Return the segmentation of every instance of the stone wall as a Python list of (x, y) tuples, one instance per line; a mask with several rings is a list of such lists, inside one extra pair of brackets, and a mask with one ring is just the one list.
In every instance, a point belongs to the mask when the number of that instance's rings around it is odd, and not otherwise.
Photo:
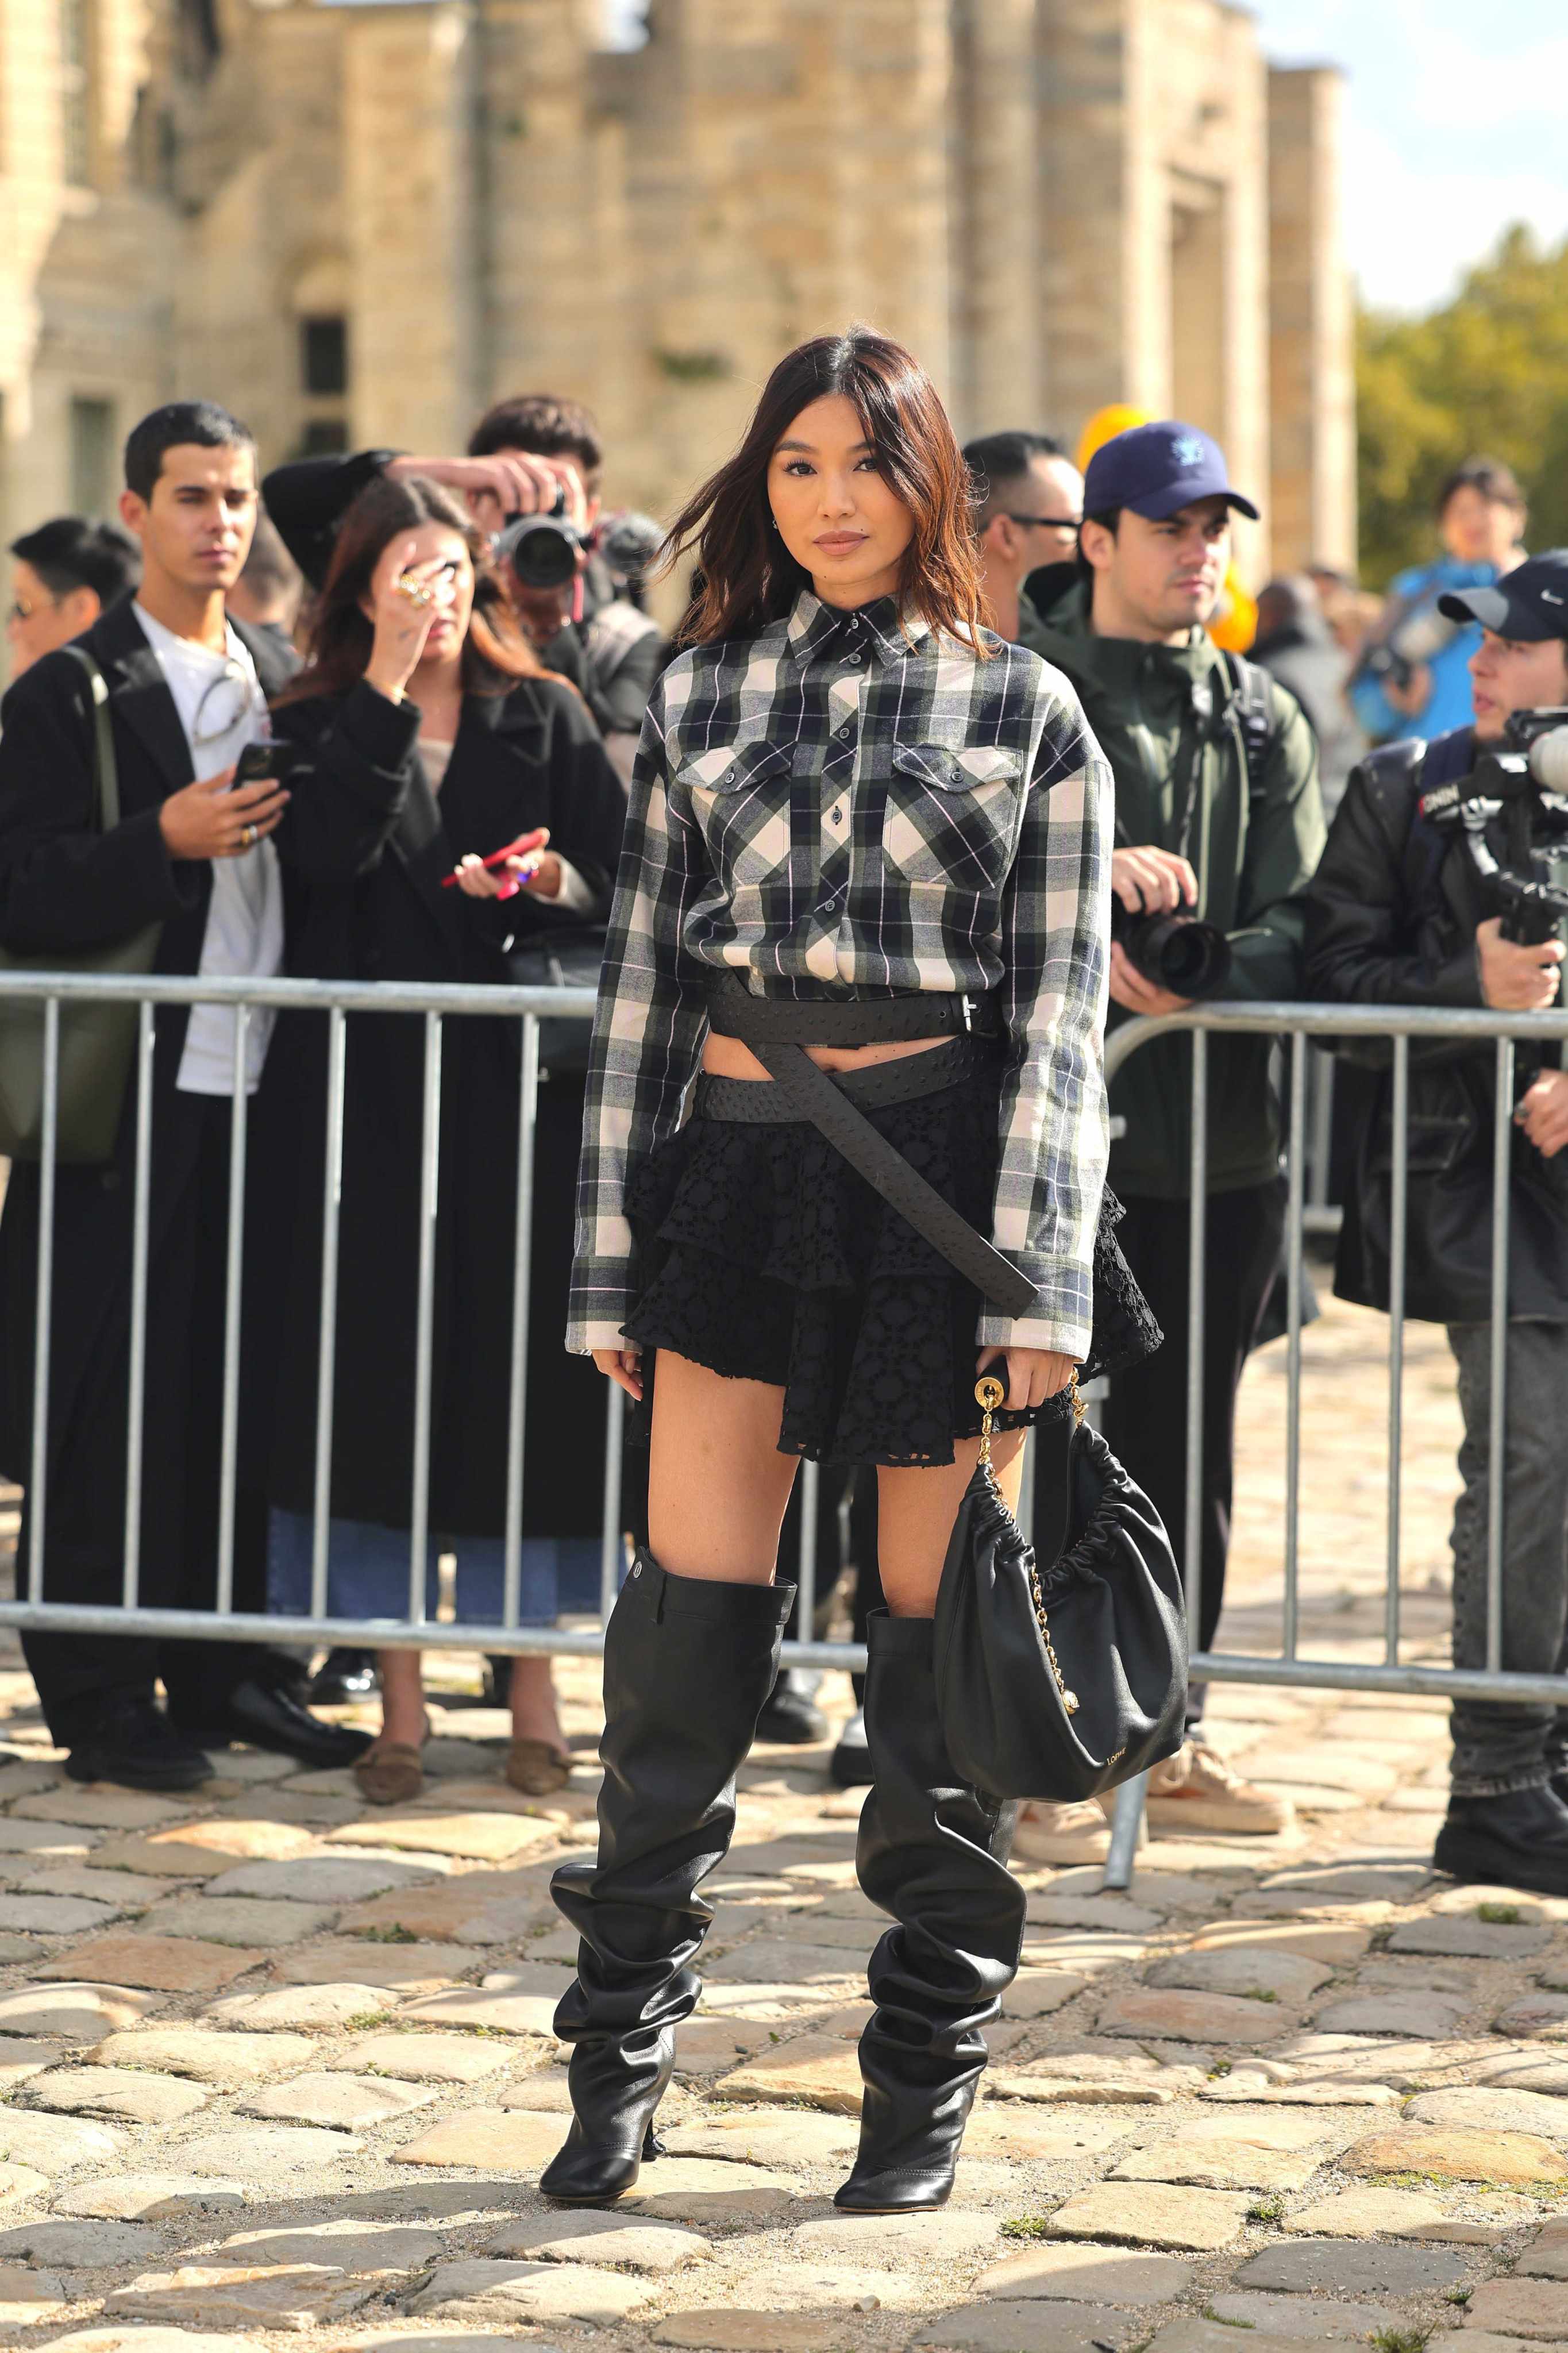
[[(1113, 398), (1190, 415), (1225, 438), (1237, 479), (1266, 493), (1269, 517), (1242, 554), (1250, 573), (1353, 543), (1350, 308), (1338, 219), (1339, 84), (1332, 72), (1268, 73), (1250, 16), (1223, 0), (655, 0), (653, 39), (630, 56), (599, 49), (596, 0), (217, 0), (218, 55), (204, 50), (182, 0), (90, 0), (94, 143), (89, 185), (64, 184), (56, 5), (0, 0), (0, 390), (5, 394), (5, 521), (14, 530), (70, 502), (71, 400), (111, 401), (117, 429), (174, 390), (212, 392), (248, 417), (269, 460), (340, 425), (351, 442), (455, 448), (487, 399), (531, 385), (587, 397), (605, 427), (612, 496), (664, 513), (731, 446), (772, 361), (799, 337), (863, 318), (910, 342), (934, 373), (962, 432), (1029, 422), (1073, 438), (1090, 411)], [(304, 389), (299, 321), (323, 314), (348, 321), (351, 381), (336, 405)]]

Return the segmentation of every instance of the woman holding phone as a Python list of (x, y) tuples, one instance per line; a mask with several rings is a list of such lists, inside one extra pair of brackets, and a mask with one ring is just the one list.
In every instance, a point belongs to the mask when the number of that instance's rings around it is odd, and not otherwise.
[(571, 2055), (572, 2129), (541, 2188), (561, 2200), (601, 2204), (633, 2186), (700, 1983), (694, 1964), (711, 1911), (697, 1891), (728, 1850), (735, 1775), (773, 1681), (794, 1589), (773, 1583), (780, 1525), (800, 1457), (877, 1466), (883, 1609), (870, 1614), (865, 1722), (874, 1782), (861, 1818), (857, 1864), (864, 1890), (894, 1922), (872, 1955), (859, 2158), (837, 2202), (869, 2213), (944, 2202), (994, 2014), (1019, 1960), (1025, 1895), (1005, 1867), (1016, 1810), (963, 1785), (946, 1753), (933, 1696), (932, 1613), (950, 1532), (979, 1452), (978, 1373), (994, 1365), (1006, 1389), (996, 1454), (1004, 1487), (1016, 1481), (1025, 1427), (1066, 1407), (1072, 1373), (1147, 1352), (1140, 1299), (1100, 1226), (1108, 1127), (1101, 1062), (1112, 815), (1110, 774), (1064, 679), (984, 628), (967, 475), (949, 420), (925, 372), (900, 345), (859, 328), (801, 346), (773, 370), (740, 449), (677, 519), (671, 546), (695, 545), (703, 586), (643, 731), (591, 1054), (570, 1346), (585, 1351), (651, 1415), (648, 1532), (607, 1628), (599, 1856), (558, 1869), (553, 1894), (581, 1937), (578, 1975), (555, 2015)]
[[(313, 621), (308, 666), (274, 707), (276, 735), (298, 754), (292, 822), (283, 842), (289, 971), (320, 978), (505, 983), (512, 944), (604, 917), (621, 839), (625, 797), (591, 719), (573, 690), (545, 673), (515, 623), (483, 536), (445, 491), (419, 479), (371, 484), (346, 514)], [(348, 1017), (334, 1386), (328, 1615), (363, 1620), (408, 1613), (426, 1025), (405, 1014)], [(426, 1604), (435, 1617), (437, 1555), (456, 1553), (460, 1620), (501, 1620), (521, 1068), (516, 1020), (448, 1018), (442, 1032)], [(310, 1591), (325, 1137), (326, 1022), (302, 1013), (281, 1022), (273, 1051), (294, 1062), (292, 1099), (314, 1107), (300, 1144), (273, 1477), (268, 1590), (274, 1609), (305, 1609)], [(426, 1723), (417, 1651), (382, 1652), (383, 1733), (355, 1770), (366, 1797), (388, 1804), (417, 1793)], [(563, 1785), (567, 1763), (545, 1658), (515, 1662), (508, 1778), (532, 1795)], [(557, 1608), (552, 1540), (528, 1538), (570, 1466), (537, 1442), (527, 1456), (521, 1623), (550, 1621)], [(535, 1339), (559, 1388), (559, 1324), (542, 1330), (536, 1296)], [(563, 1256), (566, 1236), (543, 1232), (537, 1199), (534, 1261)]]

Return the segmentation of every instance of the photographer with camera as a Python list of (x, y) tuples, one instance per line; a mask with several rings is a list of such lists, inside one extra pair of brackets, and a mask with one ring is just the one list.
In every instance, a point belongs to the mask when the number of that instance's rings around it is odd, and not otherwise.
[(523, 395), (499, 401), (474, 427), (466, 458), (409, 456), (384, 449), (293, 460), (269, 472), (263, 487), (267, 508), (296, 563), (317, 589), (325, 577), (339, 523), (361, 490), (379, 476), (433, 480), (460, 495), (507, 569), (513, 601), (541, 659), (582, 692), (625, 779), (652, 689), (668, 657), (665, 636), (605, 561), (598, 548), (603, 453), (595, 420), (583, 404), (549, 395)]
[(1523, 560), (1527, 502), (1510, 468), (1487, 457), (1472, 457), (1453, 470), (1439, 488), (1435, 512), (1445, 553), (1430, 565), (1414, 567), (1394, 577), (1381, 625), (1359, 659), (1349, 690), (1352, 709), (1368, 735), (1377, 743), (1414, 738), (1426, 740), (1468, 724), (1471, 714), (1469, 661), (1479, 641), (1475, 627), (1446, 607), (1446, 599), (1494, 586)]
[[(1323, 845), (1315, 743), (1298, 703), (1255, 665), (1218, 650), (1205, 633), (1230, 563), (1232, 511), (1256, 519), (1257, 508), (1229, 486), (1223, 452), (1207, 435), (1175, 420), (1124, 431), (1102, 445), (1087, 470), (1079, 582), (1049, 612), (1030, 643), (1075, 685), (1115, 776), (1117, 847), (1112, 859), (1111, 1021), (1175, 1013), (1198, 997), (1278, 999), (1300, 993), (1301, 894)], [(1177, 1039), (1141, 1048), (1112, 1085), (1110, 1102), (1126, 1132), (1111, 1147), (1110, 1181), (1127, 1211), (1117, 1238), (1167, 1337), (1153, 1357), (1112, 1380), (1102, 1427), (1152, 1496), (1181, 1553), (1185, 1525), (1191, 1046)], [(1228, 1543), (1236, 1390), (1278, 1270), (1284, 1219), (1279, 1122), (1265, 1039), (1214, 1039), (1209, 1045), (1209, 1240), (1205, 1297), (1201, 1610), (1193, 1647), (1211, 1649), (1219, 1620)], [(1152, 1775), (1147, 1810), (1155, 1826), (1267, 1835), (1288, 1827), (1289, 1805), (1240, 1779), (1202, 1736), (1203, 1689), (1194, 1686), (1184, 1747)], [(1033, 1808), (1018, 1847), (1038, 1860), (1094, 1851), (1105, 1832), (1094, 1808)]]
[[(1541, 1010), (1559, 1001), (1568, 898), (1568, 548), (1529, 559), (1494, 586), (1444, 596), (1447, 618), (1483, 633), (1471, 662), (1474, 723), (1434, 739), (1379, 748), (1353, 771), (1308, 900), (1308, 975), (1314, 995), (1355, 1003)], [(1522, 1672), (1563, 1672), (1568, 1657), (1568, 1078), (1558, 1055), (1519, 1048), (1510, 1183), (1501, 1666)], [(1411, 1041), (1405, 1314), (1447, 1325), (1465, 1428), (1454, 1527), (1454, 1664), (1486, 1665), (1489, 1447), (1495, 1055), (1490, 1042)], [(1458, 1878), (1568, 1895), (1568, 1716), (1552, 1707), (1455, 1702), (1450, 1803), (1434, 1862)], [(1392, 1160), (1390, 1049), (1366, 1039), (1341, 1052), (1383, 1071), (1345, 1213), (1334, 1283), (1338, 1296), (1386, 1311), (1389, 1302)]]

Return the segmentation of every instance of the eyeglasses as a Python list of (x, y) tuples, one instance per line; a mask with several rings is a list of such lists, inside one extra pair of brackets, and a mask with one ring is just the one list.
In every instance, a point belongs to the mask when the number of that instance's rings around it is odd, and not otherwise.
[(1029, 514), (1020, 514), (1005, 511), (1009, 521), (1018, 527), (1051, 528), (1055, 530), (1077, 532), (1080, 527), (1081, 518), (1045, 517)]
[(191, 739), (194, 745), (210, 743), (228, 734), (257, 705), (259, 694), (251, 674), (230, 656), (222, 671), (213, 679), (201, 696), (192, 720)]

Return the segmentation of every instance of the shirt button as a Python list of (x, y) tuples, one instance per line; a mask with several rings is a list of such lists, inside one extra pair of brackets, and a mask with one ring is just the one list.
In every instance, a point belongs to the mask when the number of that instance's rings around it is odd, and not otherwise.
[(855, 721), (849, 720), (842, 723), (836, 732), (838, 736), (842, 738), (851, 737), (855, 733), (856, 726)]
[(843, 825), (843, 812), (842, 807), (837, 807), (830, 812), (830, 820), (836, 827)]
[(845, 658), (847, 666), (858, 666), (863, 659), (858, 652), (850, 652)]
[(727, 784), (734, 781), (737, 774), (737, 769), (733, 765), (723, 774), (722, 782)]

